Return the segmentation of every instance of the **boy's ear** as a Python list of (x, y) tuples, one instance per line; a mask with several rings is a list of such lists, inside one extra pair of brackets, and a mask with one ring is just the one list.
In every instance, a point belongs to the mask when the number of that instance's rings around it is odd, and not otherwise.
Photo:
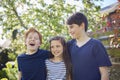
[(82, 29), (86, 28), (85, 27), (85, 24), (83, 22), (81, 25)]
[(40, 47), (42, 43), (40, 41), (39, 43), (39, 47)]

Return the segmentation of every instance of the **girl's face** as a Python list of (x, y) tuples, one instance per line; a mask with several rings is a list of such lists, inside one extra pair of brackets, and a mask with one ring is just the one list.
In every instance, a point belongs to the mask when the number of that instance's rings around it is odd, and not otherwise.
[(39, 36), (36, 32), (30, 32), (27, 37), (25, 41), (26, 47), (27, 45), (27, 50), (28, 52), (32, 52), (37, 51), (40, 45), (40, 41)]
[(63, 47), (60, 41), (61, 40), (55, 40), (51, 41), (51, 46), (50, 44), (51, 51), (55, 58), (56, 57), (62, 57), (63, 49)]

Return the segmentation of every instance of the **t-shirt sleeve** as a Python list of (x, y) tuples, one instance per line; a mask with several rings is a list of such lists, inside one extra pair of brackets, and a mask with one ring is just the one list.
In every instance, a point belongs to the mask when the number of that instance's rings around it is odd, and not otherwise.
[(17, 57), (17, 61), (18, 71), (21, 71), (20, 66), (20, 62), (19, 57)]
[(50, 56), (50, 51), (45, 50), (44, 53), (44, 59), (48, 59)]
[(70, 50), (72, 46), (75, 41), (75, 39), (71, 39), (73, 40), (69, 40), (67, 43), (67, 47), (69, 54), (70, 52)]
[(102, 43), (99, 41), (95, 44), (94, 49), (94, 54), (99, 67), (104, 66), (111, 66), (112, 65), (110, 60), (109, 55), (108, 55), (106, 50)]

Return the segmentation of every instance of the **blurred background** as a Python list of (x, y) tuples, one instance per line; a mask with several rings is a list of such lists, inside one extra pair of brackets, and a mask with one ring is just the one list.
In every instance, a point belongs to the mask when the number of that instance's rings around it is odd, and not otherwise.
[(65, 22), (68, 16), (73, 13), (77, 11), (84, 13), (87, 17), (89, 21), (89, 29), (87, 33), (91, 37), (101, 40), (107, 50), (108, 53), (113, 65), (110, 69), (110, 80), (120, 80), (120, 0), (0, 0), (0, 80), (17, 80), (17, 68), (16, 57), (20, 54), (25, 52), (24, 37), (24, 33), (28, 28), (33, 27), (37, 29), (41, 34), (42, 32), (43, 39), (43, 43), (40, 47), (40, 48), (49, 50), (49, 46), (48, 41), (52, 36), (60, 35), (65, 37), (68, 41), (70, 38), (67, 31), (67, 26), (66, 28)]

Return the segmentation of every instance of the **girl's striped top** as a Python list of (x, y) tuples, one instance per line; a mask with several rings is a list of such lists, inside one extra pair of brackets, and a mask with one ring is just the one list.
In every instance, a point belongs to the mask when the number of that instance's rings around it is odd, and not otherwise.
[(47, 59), (45, 63), (46, 63), (47, 73), (47, 80), (66, 80), (66, 70), (65, 65), (63, 61), (59, 62), (54, 62), (48, 59)]

